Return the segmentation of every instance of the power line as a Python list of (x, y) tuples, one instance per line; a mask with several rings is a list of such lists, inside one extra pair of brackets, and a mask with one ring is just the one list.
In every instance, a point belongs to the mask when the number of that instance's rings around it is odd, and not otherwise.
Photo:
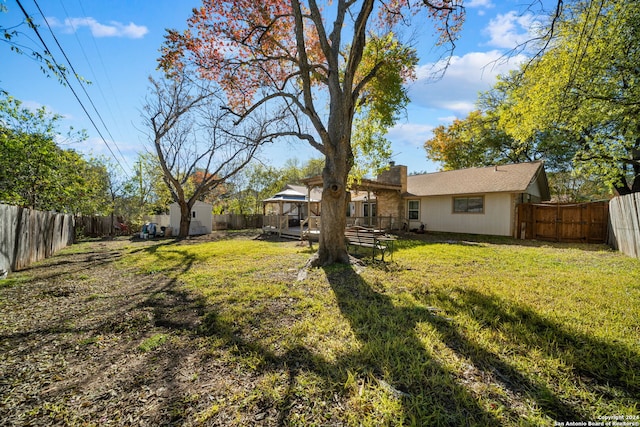
[(60, 50), (73, 73), (75, 77), (98, 117), (104, 128), (107, 132), (113, 144), (120, 155), (125, 164), (129, 167), (124, 156), (115, 142), (115, 139), (106, 125), (100, 113), (97, 109), (92, 99), (88, 93), (84, 85), (75, 69), (71, 63), (66, 53), (60, 44), (51, 27), (48, 21), (44, 15), (37, 1), (38, 0), (33, 0), (39, 12), (47, 26), (56, 44)]
[[(106, 97), (96, 73), (80, 39), (78, 36), (78, 32), (68, 11), (64, 4), (64, 0), (58, 0), (73, 30), (74, 36), (82, 53), (88, 67), (93, 77), (92, 83), (96, 85), (112, 120), (115, 125), (116, 130), (120, 137), (123, 138), (123, 134), (121, 128), (118, 126), (119, 120), (116, 119), (109, 102)], [(112, 93), (116, 93), (106, 69), (102, 56), (92, 32), (90, 32), (95, 51), (99, 60), (99, 66), (101, 67), (108, 85)], [(121, 112), (123, 111), (118, 102), (118, 97), (113, 97), (113, 101), (115, 102), (117, 111)], [(82, 12), (83, 16), (87, 16), (81, 1), (78, 0), (78, 4)]]
[[(25, 9), (20, 0), (15, 0), (27, 20), (28, 25), (32, 28), (45, 50), (50, 56), (52, 61), (55, 66), (57, 71), (66, 83), (75, 98), (83, 110), (100, 137), (108, 149), (114, 159), (126, 175), (129, 175), (116, 155), (91, 116), (68, 79), (64, 68), (58, 63), (35, 25), (31, 17)], [(77, 79), (79, 80), (78, 74), (75, 72), (66, 55), (59, 44), (56, 39), (56, 42), (61, 50)], [(124, 157), (114, 141), (112, 141), (116, 147), (122, 158), (124, 161)], [(85, 90), (85, 93), (94, 107), (95, 110), (95, 106)], [(35, 0), (34, 0), (41, 14), (43, 13)], [(81, 82), (80, 83), (84, 90), (84, 88)], [(107, 129), (105, 124), (105, 129)]]

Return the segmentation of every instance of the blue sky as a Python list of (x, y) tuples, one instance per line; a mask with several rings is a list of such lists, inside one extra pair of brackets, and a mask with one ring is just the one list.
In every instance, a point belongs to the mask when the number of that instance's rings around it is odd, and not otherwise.
[[(156, 61), (166, 28), (184, 29), (192, 8), (200, 5), (199, 1), (139, 0), (88, 1), (84, 0), (38, 0), (40, 9), (75, 70), (92, 84), (85, 86), (92, 102), (86, 98), (77, 80), (70, 81), (101, 132), (95, 129), (68, 87), (61, 86), (55, 78), (47, 78), (40, 69), (40, 64), (29, 57), (11, 52), (6, 44), (0, 42), (0, 87), (29, 107), (46, 106), (49, 110), (63, 116), (63, 126), (87, 130), (89, 138), (85, 143), (66, 146), (88, 154), (112, 156), (101, 137), (105, 138), (124, 167), (132, 166), (137, 152), (143, 151), (148, 144), (141, 115), (150, 75), (156, 75)], [(499, 59), (520, 42), (527, 40), (535, 18), (528, 6), (535, 2), (531, 0), (466, 0), (467, 19), (449, 67), (442, 78), (434, 82), (430, 73), (439, 57), (429, 41), (417, 44), (420, 62), (417, 72), (418, 79), (409, 86), (411, 102), (406, 115), (389, 133), (396, 163), (407, 165), (410, 172), (437, 172), (439, 165), (428, 161), (422, 146), (434, 127), (451, 122), (455, 117), (462, 118), (473, 108), (478, 92), (491, 88), (497, 75), (516, 67), (522, 56), (512, 56), (509, 61)], [(289, 158), (304, 160), (321, 155), (305, 143), (284, 141), (267, 147), (260, 157), (268, 164), (280, 166)], [(19, 0), (40, 27), (40, 33), (58, 61), (65, 62), (34, 0)], [(0, 0), (8, 11), (0, 14), (0, 27), (14, 27), (25, 20), (16, 0)], [(38, 47), (36, 35), (25, 25), (21, 25), (17, 42), (28, 47)], [(431, 26), (426, 26), (426, 41), (433, 32)], [(91, 102), (96, 106), (99, 116), (95, 112)]]

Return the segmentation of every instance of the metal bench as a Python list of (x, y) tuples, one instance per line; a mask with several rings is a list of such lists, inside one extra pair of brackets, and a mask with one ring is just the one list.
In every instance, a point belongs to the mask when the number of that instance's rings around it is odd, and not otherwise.
[(383, 262), (385, 254), (389, 248), (389, 244), (392, 246), (395, 239), (385, 236), (383, 231), (359, 226), (354, 226), (345, 229), (345, 237), (348, 247), (355, 246), (357, 251), (357, 247), (371, 248), (372, 252), (372, 258), (376, 258), (376, 253), (379, 252)]

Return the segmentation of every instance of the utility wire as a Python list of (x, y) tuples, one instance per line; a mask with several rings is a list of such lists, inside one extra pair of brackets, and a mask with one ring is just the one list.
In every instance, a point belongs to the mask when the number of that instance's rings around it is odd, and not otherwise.
[(33, 30), (43, 46), (45, 50), (45, 52), (49, 54), (58, 72), (64, 80), (90, 121), (100, 137), (108, 149), (114, 159), (126, 175), (129, 175), (117, 157), (109, 144), (106, 140), (97, 126), (94, 120), (89, 113), (73, 87), (67, 77), (63, 67), (58, 63), (35, 25), (31, 17), (24, 8), (20, 0), (15, 0), (24, 15), (29, 25)]
[[(93, 82), (97, 87), (112, 120), (115, 125), (116, 131), (119, 135), (122, 140), (123, 138), (123, 134), (121, 128), (118, 126), (119, 120), (116, 119), (112, 109), (110, 103), (107, 99), (90, 60), (78, 36), (78, 32), (76, 27), (64, 4), (63, 0), (58, 0), (67, 17), (73, 30), (74, 36), (82, 53), (88, 67), (93, 77)], [(99, 64), (101, 67), (109, 87), (112, 93), (116, 93), (108, 74), (101, 54), (92, 32), (90, 32), (94, 47), (99, 60)], [(113, 101), (115, 102), (117, 111), (121, 112), (123, 111), (118, 102), (118, 97), (113, 97)], [(87, 16), (87, 15), (80, 0), (78, 0), (79, 6), (81, 8), (83, 16)]]
[(66, 61), (73, 73), (75, 77), (94, 110), (107, 133), (111, 139), (111, 141), (120, 155), (127, 167), (131, 167), (127, 163), (124, 156), (115, 142), (115, 139), (106, 125), (100, 113), (97, 109), (92, 99), (88, 93), (85, 86), (81, 80), (78, 74), (73, 66), (70, 61), (65, 51), (60, 44), (51, 27), (48, 21), (44, 15), (37, 1), (38, 0), (33, 0), (34, 3), (47, 26), (56, 44), (63, 55)]

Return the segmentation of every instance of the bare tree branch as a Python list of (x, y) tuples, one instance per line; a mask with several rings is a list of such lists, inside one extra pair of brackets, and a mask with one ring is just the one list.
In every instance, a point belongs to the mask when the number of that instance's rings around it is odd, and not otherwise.
[[(168, 187), (175, 202), (180, 205), (182, 218), (179, 235), (184, 237), (189, 232), (190, 212), (195, 202), (225, 182), (248, 164), (262, 144), (272, 138), (270, 128), (275, 124), (273, 120), (262, 120), (254, 114), (250, 120), (246, 120), (239, 126), (233, 123), (234, 115), (222, 108), (216, 92), (207, 87), (197, 87), (189, 80), (182, 78), (159, 81), (150, 79), (152, 86), (144, 108), (146, 125), (150, 128), (150, 136), (163, 173), (163, 178)], [(194, 177), (196, 173), (202, 173), (202, 178), (195, 182)]]

